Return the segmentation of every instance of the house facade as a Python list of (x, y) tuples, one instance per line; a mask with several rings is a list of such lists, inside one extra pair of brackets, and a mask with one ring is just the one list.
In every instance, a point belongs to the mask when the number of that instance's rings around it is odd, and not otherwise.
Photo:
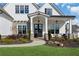
[(53, 34), (62, 34), (60, 35), (65, 34), (70, 34), (71, 36), (72, 32), (72, 21), (75, 17), (76, 16), (66, 15), (53, 3), (38, 3), (40, 4), (32, 3), (8, 3), (2, 8), (0, 8), (0, 34), (4, 36), (5, 35), (9, 35), (16, 34), (14, 35), (19, 34), (24, 34), (22, 35), (27, 34), (28, 36), (30, 32), (30, 38), (32, 41), (34, 37), (35, 38), (42, 37), (42, 38), (46, 37), (47, 40), (48, 38), (48, 33), (51, 32)]

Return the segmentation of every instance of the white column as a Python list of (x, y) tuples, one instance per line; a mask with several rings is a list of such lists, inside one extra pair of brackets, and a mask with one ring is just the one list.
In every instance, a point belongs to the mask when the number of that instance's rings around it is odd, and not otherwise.
[(34, 40), (33, 37), (34, 39), (33, 30), (33, 18), (31, 16), (30, 21), (30, 40)]
[(71, 20), (70, 18), (69, 23), (70, 30), (69, 31), (71, 35), (72, 33), (72, 18)]
[(48, 20), (49, 19), (45, 18), (45, 26), (46, 24), (45, 29), (46, 30), (45, 33), (48, 34)]
[(45, 40), (48, 40), (48, 18), (46, 16), (45, 21)]
[(70, 33), (70, 39), (72, 39), (72, 19), (70, 19), (69, 22), (69, 28), (70, 26), (69, 33), (70, 31), (69, 35)]
[(31, 29), (30, 27), (31, 31), (31, 34), (33, 34), (33, 28), (32, 24), (33, 26), (33, 21), (31, 17), (30, 21)]

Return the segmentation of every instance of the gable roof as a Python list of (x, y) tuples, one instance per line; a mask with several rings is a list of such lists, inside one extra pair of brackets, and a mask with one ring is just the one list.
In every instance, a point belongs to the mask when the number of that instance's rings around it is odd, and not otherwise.
[(46, 3), (33, 3), (34, 6), (38, 9), (39, 9)]
[[(57, 5), (54, 4), (56, 3), (50, 3), (48, 4), (52, 6), (50, 7), (53, 7), (60, 15), (64, 15), (64, 14), (60, 9), (60, 7), (59, 9)], [(38, 9), (40, 9), (45, 3), (38, 4), (34, 3), (31, 3)], [(40, 5), (42, 6), (39, 6)]]
[(49, 3), (59, 14), (64, 15), (64, 14), (57, 5), (54, 4), (56, 3)]
[(0, 8), (1, 15), (3, 12), (5, 14), (11, 18), (10, 21), (13, 21), (13, 17), (10, 16), (4, 9)]
[(8, 3), (0, 3), (0, 8), (2, 8)]
[(45, 3), (36, 3), (36, 6), (37, 4), (39, 8), (43, 6)]

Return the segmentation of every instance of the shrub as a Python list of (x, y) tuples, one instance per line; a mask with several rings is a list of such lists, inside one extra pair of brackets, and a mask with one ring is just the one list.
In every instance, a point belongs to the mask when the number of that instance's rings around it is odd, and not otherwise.
[(17, 35), (9, 35), (5, 38), (9, 39), (13, 39), (16, 40), (17, 39)]
[(29, 40), (24, 38), (20, 38), (19, 40), (22, 44), (23, 43), (29, 42)]
[(62, 37), (63, 38), (66, 40), (68, 39), (66, 34), (63, 34)]
[(22, 35), (22, 38), (27, 39), (28, 38), (27, 35)]
[(5, 38), (1, 40), (1, 42), (6, 44), (10, 44), (14, 43), (15, 40), (6, 38)]
[(29, 38), (28, 40), (27, 35), (9, 35), (5, 38), (2, 38), (0, 41), (0, 43), (5, 44), (9, 44), (20, 43), (24, 43), (29, 42)]
[(79, 39), (71, 39), (75, 42), (79, 42)]

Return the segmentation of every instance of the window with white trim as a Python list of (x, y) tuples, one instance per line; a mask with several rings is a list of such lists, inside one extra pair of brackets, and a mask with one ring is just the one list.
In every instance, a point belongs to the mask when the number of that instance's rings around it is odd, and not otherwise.
[(20, 14), (25, 14), (29, 13), (29, 6), (27, 5), (15, 5), (15, 13)]
[(20, 5), (20, 13), (24, 13), (24, 5)]
[(47, 14), (51, 16), (52, 16), (52, 9), (50, 8), (45, 8), (45, 14)]
[(16, 5), (15, 8), (15, 13), (19, 13), (19, 5)]
[(20, 25), (18, 25), (18, 34), (26, 34), (27, 30), (26, 32), (26, 28), (27, 26), (22, 24)]
[(29, 6), (25, 5), (25, 13), (29, 13)]
[(50, 24), (49, 29), (52, 34), (59, 34), (59, 31), (60, 25), (58, 24), (53, 23), (55, 24)]

